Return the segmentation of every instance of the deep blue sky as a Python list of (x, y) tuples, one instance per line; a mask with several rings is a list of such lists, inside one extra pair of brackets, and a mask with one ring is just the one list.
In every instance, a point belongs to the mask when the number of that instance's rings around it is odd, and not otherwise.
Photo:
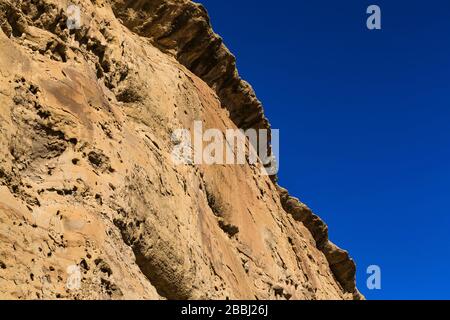
[[(236, 56), (241, 75), (253, 85), (274, 128), (279, 128), (281, 136), (281, 154), (280, 183), (306, 203), (328, 223), (332, 241), (349, 251), (358, 265), (358, 288), (370, 299), (450, 299), (450, 0), (413, 1), (311, 0), (260, 1), (254, 0), (199, 0), (209, 11), (213, 26)], [(369, 31), (366, 27), (366, 8), (371, 4), (378, 4), (382, 11), (382, 31)], [(382, 291), (369, 291), (366, 287), (366, 268), (373, 263), (382, 268)]]

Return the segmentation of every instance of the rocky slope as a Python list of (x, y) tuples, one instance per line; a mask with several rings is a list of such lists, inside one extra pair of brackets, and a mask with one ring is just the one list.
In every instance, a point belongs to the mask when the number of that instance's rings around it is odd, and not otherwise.
[[(0, 298), (25, 299), (227, 299), (362, 299), (355, 285), (355, 266), (347, 253), (329, 242), (326, 225), (306, 206), (262, 173), (258, 165), (175, 165), (170, 157), (175, 143), (170, 136), (177, 128), (192, 128), (194, 120), (202, 120), (204, 128), (270, 128), (261, 105), (250, 86), (238, 76), (234, 58), (211, 28), (206, 11), (201, 5), (185, 0), (83, 0), (75, 1), (47, 0), (0, 0), (0, 265)], [(67, 8), (72, 2), (81, 8), (81, 27), (73, 30), (67, 28)], [(76, 266), (82, 273), (81, 288), (67, 287), (70, 266)]]

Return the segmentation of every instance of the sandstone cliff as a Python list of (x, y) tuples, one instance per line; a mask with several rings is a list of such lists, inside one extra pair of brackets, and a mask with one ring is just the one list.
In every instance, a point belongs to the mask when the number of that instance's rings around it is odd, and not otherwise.
[[(307, 207), (253, 165), (175, 166), (170, 157), (175, 143), (170, 134), (178, 128), (192, 128), (194, 120), (202, 120), (205, 128), (270, 128), (261, 105), (249, 84), (241, 79), (236, 69), (235, 59), (212, 29), (205, 8), (188, 0), (82, 0), (76, 1), (46, 0), (0, 0), (0, 246), (0, 298), (25, 299), (45, 298), (124, 299), (361, 299), (355, 284), (355, 266), (347, 253), (329, 242), (326, 225)], [(68, 30), (66, 9), (71, 2), (81, 7), (81, 27)], [(77, 265), (82, 271), (81, 289), (67, 289), (67, 267)]]

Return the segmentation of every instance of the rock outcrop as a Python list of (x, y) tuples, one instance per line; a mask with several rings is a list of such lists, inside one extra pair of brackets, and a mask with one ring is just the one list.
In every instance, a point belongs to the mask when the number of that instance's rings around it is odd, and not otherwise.
[(262, 104), (256, 97), (254, 90), (247, 82), (241, 79), (236, 68), (236, 60), (224, 44), (221, 37), (213, 32), (207, 12), (202, 5), (188, 0), (161, 0), (141, 1), (111, 0), (112, 8), (117, 16), (121, 19), (128, 28), (140, 35), (151, 39), (153, 43), (164, 52), (172, 54), (178, 61), (203, 80), (216, 92), (223, 106), (229, 110), (232, 121), (240, 128), (271, 128), (264, 114)]
[[(202, 120), (204, 128), (271, 128), (251, 87), (238, 76), (234, 58), (211, 28), (206, 11), (201, 5), (185, 0), (143, 0), (137, 1), (103, 0), (90, 1), (32, 0), (0, 0), (0, 298), (27, 299), (203, 299), (361, 299), (355, 284), (355, 265), (346, 252), (329, 242), (326, 225), (304, 205), (262, 173), (257, 165), (174, 165), (171, 156), (175, 143), (170, 136), (178, 128), (192, 128), (194, 120)], [(71, 3), (80, 7), (81, 27), (68, 30), (66, 10)], [(80, 287), (67, 286), (73, 266), (81, 271)]]

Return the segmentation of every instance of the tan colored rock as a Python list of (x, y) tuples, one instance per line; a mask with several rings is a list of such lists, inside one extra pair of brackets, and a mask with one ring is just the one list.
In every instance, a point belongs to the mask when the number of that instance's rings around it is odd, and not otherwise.
[(124, 23), (127, 27), (138, 34), (151, 39), (154, 44), (163, 51), (174, 55), (177, 60), (202, 79), (215, 90), (222, 103), (230, 112), (230, 117), (239, 128), (269, 128), (270, 126), (264, 114), (261, 102), (257, 99), (252, 87), (245, 81), (240, 78), (236, 68), (236, 59), (225, 46), (220, 36), (214, 33), (211, 27), (208, 15), (204, 7), (200, 4), (187, 0), (156, 0), (138, 1), (110, 0), (114, 12)]
[[(0, 298), (17, 299), (257, 299), (348, 299), (361, 298), (354, 284), (355, 268), (348, 254), (329, 242), (326, 225), (304, 205), (277, 186), (254, 165), (175, 166), (170, 157), (174, 146), (170, 134), (178, 128), (192, 128), (194, 120), (202, 120), (205, 128), (270, 127), (251, 87), (238, 76), (232, 56), (211, 29), (205, 9), (189, 1), (137, 1), (131, 6), (115, 0), (71, 1), (82, 8), (82, 28), (75, 30), (67, 30), (65, 11), (70, 1), (50, 0), (0, 0), (0, 53)], [(69, 268), (75, 265), (82, 271), (81, 289), (68, 288)]]

